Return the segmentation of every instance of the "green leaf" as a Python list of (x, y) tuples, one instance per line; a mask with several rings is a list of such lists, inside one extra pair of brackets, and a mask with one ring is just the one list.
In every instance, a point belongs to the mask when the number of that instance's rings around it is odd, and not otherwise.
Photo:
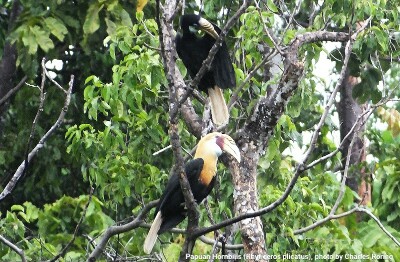
[(121, 8), (119, 15), (120, 15), (122, 25), (126, 26), (130, 28), (133, 27), (132, 21), (130, 17), (128, 12), (124, 9)]
[(86, 15), (86, 17), (85, 21), (83, 25), (83, 30), (85, 34), (91, 34), (95, 32), (99, 29), (100, 26), (99, 13), (102, 9), (105, 6), (102, 4), (103, 5), (99, 5), (99, 3), (95, 2), (90, 5)]
[(381, 132), (381, 137), (384, 142), (388, 144), (393, 142), (394, 141), (393, 136), (391, 131), (387, 130)]
[(372, 227), (364, 237), (363, 243), (366, 248), (370, 248), (374, 246), (379, 239), (380, 237), (381, 239), (381, 234), (377, 228), (376, 227)]
[(105, 20), (107, 27), (107, 32), (109, 36), (114, 36), (116, 32), (117, 28), (117, 26), (114, 22), (107, 18)]
[(11, 211), (24, 211), (24, 207), (21, 205), (15, 205), (11, 206)]
[(124, 107), (123, 103), (119, 100), (118, 99), (116, 104), (117, 108), (117, 116), (119, 117), (123, 117), (124, 113)]
[(64, 24), (59, 20), (52, 17), (49, 17), (44, 20), (44, 21), (46, 25), (50, 30), (51, 34), (53, 34), (58, 40), (62, 41), (64, 40), (64, 36), (68, 33), (68, 31)]
[(382, 92), (376, 88), (372, 88), (374, 89), (371, 92), (371, 99), (372, 103), (376, 104), (377, 103), (382, 99)]
[(369, 89), (366, 87), (365, 88), (364, 82), (360, 82), (360, 83), (354, 86), (352, 90), (352, 97), (355, 98), (361, 98), (363, 96), (364, 92), (365, 92)]
[(54, 46), (53, 42), (49, 37), (49, 33), (44, 31), (38, 26), (34, 26), (30, 28), (30, 29), (34, 35), (37, 42), (43, 51), (48, 52), (49, 50), (54, 48)]
[(29, 30), (25, 31), (22, 37), (22, 41), (24, 45), (28, 47), (28, 53), (31, 54), (36, 54), (37, 52), (38, 44), (36, 40), (35, 36), (32, 31), (28, 29)]
[(144, 16), (144, 15), (143, 11), (140, 11), (136, 12), (136, 18), (138, 21), (142, 21)]
[(267, 6), (272, 12), (277, 13), (278, 11), (278, 9), (272, 0), (268, 0), (267, 2)]

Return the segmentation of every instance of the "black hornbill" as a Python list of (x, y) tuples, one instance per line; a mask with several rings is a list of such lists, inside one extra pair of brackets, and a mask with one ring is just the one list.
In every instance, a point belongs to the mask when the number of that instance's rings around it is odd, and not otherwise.
[[(209, 194), (213, 187), (215, 182), (215, 177), (217, 170), (217, 161), (219, 156), (224, 152), (230, 154), (240, 163), (240, 152), (233, 139), (229, 136), (218, 132), (214, 132), (205, 136), (199, 141), (194, 158), (185, 165), (185, 172), (194, 197), (198, 204)], [(148, 254), (151, 252), (157, 239), (158, 235), (175, 226), (181, 222), (186, 216), (183, 194), (181, 190), (178, 174), (173, 174), (170, 178), (164, 191), (159, 201), (155, 211), (155, 217), (148, 234), (144, 243), (144, 252)]]
[[(179, 56), (183, 62), (192, 78), (194, 78), (200, 69), (204, 60), (206, 59), (211, 49), (219, 35), (222, 29), (196, 14), (191, 14), (181, 16), (180, 25), (183, 35), (177, 34), (176, 39), (176, 49)], [(221, 89), (232, 88), (236, 85), (235, 73), (229, 55), (226, 43), (223, 41), (213, 60), (210, 70), (206, 72), (200, 81), (198, 88), (203, 91), (208, 93), (210, 99), (212, 119), (214, 123), (218, 126), (227, 124), (229, 120), (229, 112)], [(198, 28), (205, 32), (204, 37), (198, 37), (190, 29), (190, 27)]]

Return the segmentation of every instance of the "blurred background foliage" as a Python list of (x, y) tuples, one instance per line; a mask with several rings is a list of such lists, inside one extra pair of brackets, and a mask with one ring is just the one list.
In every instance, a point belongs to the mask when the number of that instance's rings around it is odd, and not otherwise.
[[(169, 145), (168, 130), (168, 93), (160, 53), (154, 1), (105, 1), (101, 0), (81, 1), (20, 1), (21, 14), (12, 21), (10, 14), (14, 1), (0, 0), (0, 58), (6, 43), (16, 44), (18, 55), (15, 85), (26, 75), (31, 85), (40, 84), (40, 61), (45, 56), (56, 81), (66, 86), (71, 74), (75, 75), (73, 100), (65, 123), (38, 154), (10, 197), (1, 202), (0, 233), (24, 250), (30, 262), (53, 258), (71, 238), (89, 197), (90, 186), (94, 188), (94, 193), (75, 241), (61, 261), (82, 261), (92, 249), (90, 241), (97, 238), (107, 227), (137, 213), (146, 203), (159, 197), (168, 178), (173, 161), (171, 151), (165, 151), (153, 157), (153, 153)], [(228, 35), (226, 40), (231, 52), (239, 85), (247, 75), (274, 47), (274, 40), (281, 46), (288, 44), (297, 34), (322, 30), (349, 32), (348, 25), (372, 17), (371, 25), (355, 42), (349, 70), (362, 81), (353, 90), (353, 96), (361, 103), (374, 104), (390, 93), (393, 99), (378, 109), (368, 122), (364, 137), (368, 143), (366, 162), (352, 168), (359, 172), (362, 168), (371, 175), (372, 199), (368, 207), (395, 236), (400, 240), (400, 199), (397, 193), (400, 189), (399, 138), (400, 120), (398, 55), (399, 24), (397, 1), (267, 1), (260, 12), (252, 5)], [(368, 216), (358, 220), (355, 214), (338, 220), (333, 220), (304, 234), (294, 234), (295, 230), (306, 226), (328, 215), (338, 195), (342, 155), (338, 154), (317, 165), (300, 178), (290, 196), (277, 210), (262, 217), (269, 254), (388, 254), (400, 261), (400, 250)], [(258, 167), (258, 191), (260, 206), (266, 206), (281, 196), (292, 176), (296, 163), (309, 142), (310, 136), (324, 109), (324, 104), (338, 77), (344, 55), (342, 46), (316, 43), (304, 46), (301, 51), (306, 69), (299, 88), (293, 96), (278, 124)], [(3, 188), (23, 160), (33, 119), (39, 103), (39, 89), (25, 85), (9, 102), (0, 116), (0, 180)], [(273, 70), (281, 65), (272, 59), (246, 83), (233, 110), (229, 129), (232, 134), (248, 117), (258, 98), (273, 91), (280, 77)], [(218, 187), (208, 200), (216, 222), (232, 216), (233, 192), (228, 171), (220, 167)], [(186, 1), (185, 13), (200, 12), (208, 19), (222, 26), (238, 8), (240, 1), (213, 0), (204, 2), (201, 8), (196, 1)], [(140, 228), (111, 239), (105, 252), (127, 258), (143, 256), (142, 245), (147, 229)], [(322, 128), (312, 161), (339, 147), (339, 122), (335, 108)], [(38, 140), (54, 122), (62, 102), (57, 90), (47, 85), (47, 101), (33, 141)], [(182, 235), (163, 234), (158, 247), (168, 261), (175, 261), (179, 253)], [(353, 208), (359, 200), (358, 195), (347, 188), (338, 211), (343, 212)], [(197, 142), (181, 121), (180, 127), (184, 149), (189, 153)], [(0, 257), (2, 261), (16, 261), (20, 257), (0, 242)], [(194, 254), (209, 253), (212, 247), (198, 241)], [(277, 38), (273, 39), (263, 33), (264, 27), (270, 28)], [(202, 113), (202, 103), (193, 100), (196, 111)], [(201, 225), (209, 224), (207, 217), (202, 211)], [(315, 71), (328, 70), (333, 68), (323, 77)], [(240, 235), (236, 234), (233, 243), (240, 243)], [(287, 26), (292, 18), (297, 22)], [(178, 17), (174, 25), (178, 30)], [(182, 74), (187, 74), (181, 65)]]

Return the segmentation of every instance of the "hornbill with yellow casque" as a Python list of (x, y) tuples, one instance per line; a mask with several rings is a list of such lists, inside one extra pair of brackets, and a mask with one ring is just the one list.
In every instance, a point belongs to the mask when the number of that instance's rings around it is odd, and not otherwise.
[[(199, 142), (195, 154), (194, 159), (188, 162), (185, 166), (185, 172), (196, 203), (200, 203), (208, 195), (214, 186), (217, 169), (217, 161), (219, 156), (224, 152), (230, 154), (240, 163), (240, 152), (233, 139), (229, 136), (218, 132), (214, 132), (206, 135)], [(148, 255), (152, 250), (157, 239), (158, 235), (172, 228), (184, 220), (186, 216), (185, 207), (185, 201), (184, 196), (181, 190), (179, 178), (179, 174), (173, 174), (170, 178), (164, 191), (159, 201), (155, 211), (155, 217), (144, 243), (144, 250)]]
[[(200, 69), (204, 60), (207, 58), (210, 50), (219, 36), (221, 29), (198, 15), (191, 14), (181, 16), (180, 25), (183, 34), (177, 34), (176, 39), (176, 51), (193, 79)], [(227, 124), (229, 120), (229, 112), (221, 89), (231, 88), (235, 87), (236, 83), (235, 75), (232, 63), (230, 59), (226, 43), (223, 41), (211, 64), (211, 68), (204, 74), (199, 83), (198, 88), (208, 94), (210, 98), (211, 111), (213, 122), (218, 126)], [(191, 31), (191, 27), (195, 29), (200, 29), (205, 32), (204, 37), (197, 37), (196, 33)]]

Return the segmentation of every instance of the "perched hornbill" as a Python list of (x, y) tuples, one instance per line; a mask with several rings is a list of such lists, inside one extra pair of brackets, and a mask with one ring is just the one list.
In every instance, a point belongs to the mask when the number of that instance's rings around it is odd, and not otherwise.
[[(228, 153), (234, 157), (240, 163), (240, 152), (233, 139), (229, 136), (218, 132), (214, 132), (205, 136), (199, 141), (194, 158), (185, 165), (185, 172), (194, 197), (198, 204), (209, 194), (213, 187), (215, 182), (215, 177), (217, 170), (217, 161), (219, 156), (224, 152)], [(151, 252), (159, 234), (160, 234), (180, 223), (186, 216), (183, 194), (181, 190), (178, 174), (173, 174), (170, 178), (164, 191), (159, 201), (155, 211), (155, 217), (151, 227), (144, 243), (144, 251), (148, 254)]]
[[(194, 78), (200, 69), (204, 60), (206, 59), (210, 51), (221, 31), (219, 27), (202, 18), (199, 15), (191, 14), (181, 16), (180, 25), (183, 35), (177, 34), (176, 41), (176, 49), (179, 56), (182, 60), (192, 78)], [(219, 126), (227, 124), (229, 120), (229, 112), (221, 89), (232, 88), (236, 85), (235, 73), (229, 55), (226, 43), (223, 41), (213, 60), (210, 70), (206, 72), (200, 81), (198, 88), (203, 91), (208, 93), (210, 99), (212, 119), (215, 124)], [(198, 28), (205, 32), (203, 37), (197, 37), (195, 33), (190, 30), (190, 27)]]

